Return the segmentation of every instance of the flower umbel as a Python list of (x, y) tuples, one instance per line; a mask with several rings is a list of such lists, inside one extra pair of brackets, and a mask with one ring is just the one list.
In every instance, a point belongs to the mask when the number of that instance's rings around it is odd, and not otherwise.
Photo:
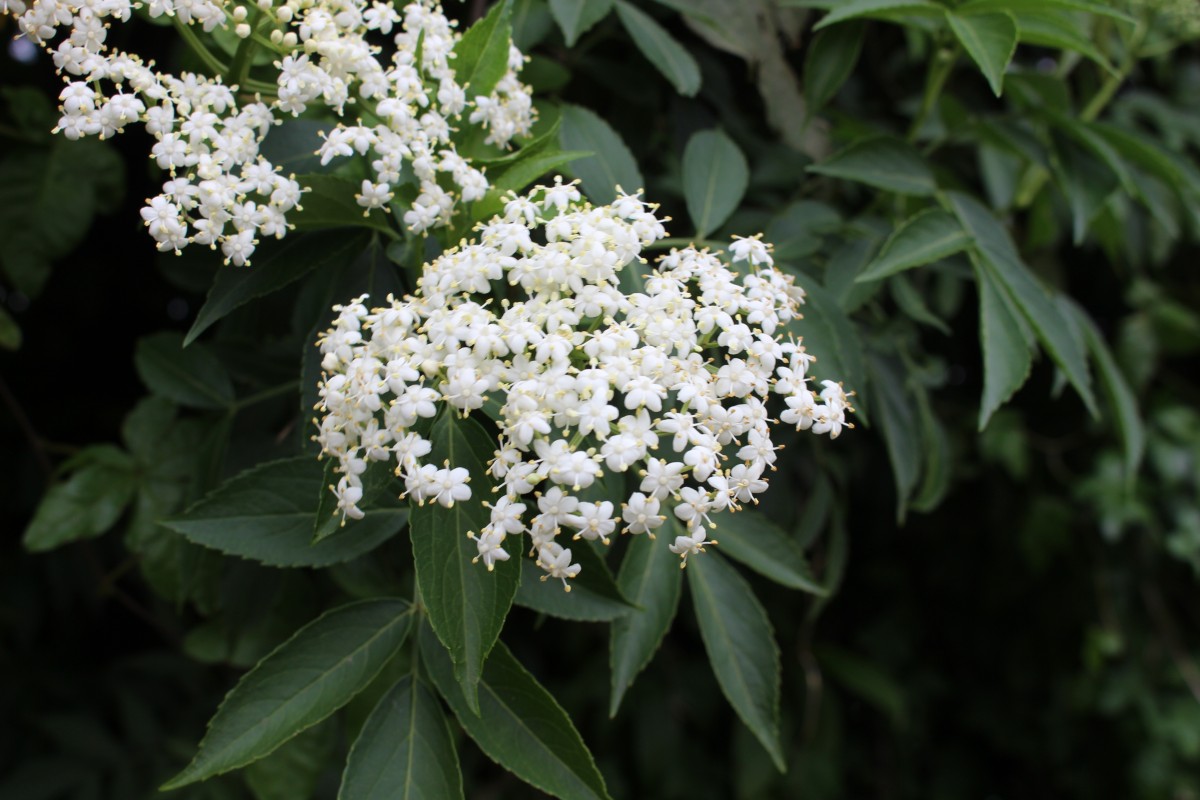
[[(368, 461), (392, 461), (416, 502), (462, 500), (481, 487), (467, 485), (465, 470), (420, 463), (432, 446), (413, 428), (440, 413), (476, 414), (491, 397), (499, 446), (489, 468), (499, 499), (490, 505), (490, 522), (473, 536), (486, 567), (506, 558), (505, 538), (525, 532), (545, 576), (566, 582), (581, 571), (564, 545), (578, 538), (608, 543), (615, 532), (652, 535), (672, 515), (686, 528), (669, 546), (683, 560), (704, 551), (713, 515), (737, 510), (766, 489), (777, 449), (771, 438), (771, 395), (778, 395), (782, 423), (837, 438), (853, 408), (840, 383), (825, 379), (815, 394), (806, 375), (813, 358), (787, 329), (805, 293), (774, 266), (769, 247), (757, 238), (734, 240), (729, 265), (709, 250), (673, 249), (649, 268), (640, 253), (666, 233), (652, 206), (635, 195), (622, 194), (610, 205), (594, 206), (583, 200), (574, 185), (557, 182), (511, 198), (502, 214), (478, 226), (478, 238), (446, 252), (427, 265), (415, 293), (370, 310), (364, 296), (336, 308), (337, 320), (319, 341), (323, 356), (317, 436), (324, 454), (337, 459), (339, 508), (353, 516)], [(620, 504), (588, 495), (588, 488), (607, 475), (628, 474), (631, 491)]]

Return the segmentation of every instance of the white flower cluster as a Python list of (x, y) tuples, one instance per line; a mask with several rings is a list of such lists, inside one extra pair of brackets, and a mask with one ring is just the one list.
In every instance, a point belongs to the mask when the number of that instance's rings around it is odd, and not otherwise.
[[(393, 461), (411, 499), (450, 506), (472, 496), (466, 468), (422, 462), (432, 444), (413, 429), (440, 412), (466, 414), (480, 410), (490, 395), (501, 397), (499, 448), (489, 468), (498, 493), (487, 526), (471, 534), (487, 567), (507, 558), (506, 537), (527, 532), (545, 577), (570, 579), (581, 571), (559, 536), (608, 542), (620, 523), (626, 533), (652, 535), (671, 513), (687, 527), (669, 547), (684, 559), (704, 549), (710, 514), (737, 508), (765, 490), (777, 449), (771, 438), (770, 395), (779, 395), (782, 422), (836, 438), (852, 409), (840, 384), (826, 380), (816, 395), (805, 377), (813, 357), (783, 329), (804, 297), (791, 278), (774, 268), (768, 246), (756, 238), (736, 239), (729, 248), (734, 271), (709, 250), (677, 249), (659, 259), (639, 292), (622, 291), (622, 278), (646, 270), (639, 253), (666, 233), (653, 208), (632, 194), (597, 208), (582, 200), (574, 185), (557, 182), (508, 201), (504, 214), (478, 226), (478, 241), (459, 245), (427, 265), (416, 293), (369, 310), (363, 297), (336, 308), (337, 320), (319, 341), (323, 355), (317, 441), (338, 463), (337, 505), (345, 516), (360, 517), (361, 477), (371, 461)], [(641, 482), (620, 506), (579, 497), (605, 473), (634, 473)]]
[[(284, 114), (298, 115), (317, 105), (333, 111), (341, 121), (329, 131), (319, 151), (323, 164), (338, 156), (365, 155), (372, 166), (372, 179), (364, 180), (356, 199), (366, 210), (383, 207), (393, 199), (403, 164), (410, 164), (420, 190), (403, 219), (417, 233), (449, 222), (458, 202), (481, 199), (489, 186), (483, 173), (459, 155), (450, 139), (452, 123), (463, 116), (488, 130), (488, 142), (503, 146), (530, 130), (534, 115), (529, 89), (516, 78), (524, 60), (518, 49), (510, 48), (506, 73), (487, 95), (469, 96), (470, 87), (456, 81), (453, 50), (461, 36), (433, 0), (416, 0), (399, 12), (389, 3), (363, 0), (261, 0), (250, 6), (221, 0), (149, 0), (145, 7), (151, 17), (169, 16), (207, 31), (229, 26), (252, 50), (263, 47), (278, 56), (276, 85), (246, 80), (255, 95), (218, 77), (160, 72), (137, 56), (106, 45), (111, 21), (128, 22), (139, 0), (0, 0), (0, 10), (15, 14), (22, 32), (49, 50), (58, 69), (68, 75), (57, 130), (71, 139), (94, 135), (105, 139), (140, 121), (155, 138), (151, 158), (170, 175), (159, 196), (149, 199), (141, 214), (160, 251), (179, 250), (191, 242), (221, 248), (228, 262), (245, 265), (261, 237), (283, 237), (288, 229), (287, 214), (297, 207), (303, 190), (293, 176), (285, 176), (258, 151), (264, 135)], [(389, 58), (367, 39), (368, 33), (392, 34)], [(437, 179), (446, 172), (456, 190), (446, 190)], [(204, 48), (192, 33), (187, 41)]]

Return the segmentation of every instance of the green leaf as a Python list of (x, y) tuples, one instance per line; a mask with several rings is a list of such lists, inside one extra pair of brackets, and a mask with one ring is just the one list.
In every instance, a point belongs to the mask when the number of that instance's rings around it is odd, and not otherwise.
[(674, 86), (681, 96), (692, 97), (700, 90), (701, 78), (699, 66), (687, 50), (650, 16), (625, 0), (617, 0), (616, 7), (618, 17), (640, 51)]
[(609, 14), (613, 6), (613, 0), (549, 0), (550, 11), (562, 31), (568, 47), (573, 47), (581, 34), (585, 32)]
[(108, 143), (90, 139), (71, 141), (61, 137), (55, 137), (45, 147), (9, 146), (0, 162), (0, 268), (14, 287), (32, 298), (39, 295), (49, 276), (51, 264), (69, 253), (82, 243), (96, 215), (119, 206), (124, 190), (124, 166), (116, 150)]
[(836, 4), (824, 18), (813, 29), (819, 30), (846, 20), (861, 18), (870, 18), (896, 20), (911, 15), (933, 17), (941, 15), (944, 7), (929, 0), (849, 0)]
[(584, 192), (596, 203), (610, 203), (616, 196), (614, 188), (620, 186), (623, 191), (632, 192), (644, 188), (643, 178), (631, 153), (618, 134), (603, 120), (588, 108), (565, 104), (562, 108), (562, 123), (560, 133), (560, 143), (565, 150), (586, 151), (595, 154), (571, 163), (570, 172), (581, 181)]
[(705, 238), (723, 223), (740, 203), (748, 186), (749, 170), (745, 157), (737, 146), (722, 130), (709, 130), (693, 134), (684, 151), (682, 164), (683, 189), (688, 211), (699, 239)]
[[(1017, 22), (1020, 42), (1037, 46), (1054, 48), (1075, 52), (1090, 58), (1110, 73), (1115, 73), (1115, 69), (1091, 39), (1078, 31), (1076, 23), (1070, 12), (1059, 11), (1052, 8), (1044, 8), (1037, 10), (1024, 11), (1010, 10)], [(958, 13), (966, 13), (966, 7), (959, 7)]]
[(1026, 381), (1031, 370), (1032, 356), (1019, 319), (1019, 312), (1004, 288), (989, 269), (976, 262), (975, 271), (979, 294), (980, 339), (983, 352), (984, 377), (978, 427), (980, 431), (984, 430), (993, 413), (1008, 400)]
[[(863, 391), (866, 380), (862, 344), (854, 324), (829, 292), (808, 276), (802, 275), (798, 283), (806, 290), (806, 302), (801, 308), (804, 317), (787, 322), (787, 329), (799, 338), (808, 352), (815, 356), (817, 360), (812, 371), (823, 379), (843, 381), (848, 391)], [(860, 395), (856, 406), (861, 412), (866, 408)]]
[(888, 283), (889, 292), (901, 311), (911, 319), (919, 323), (936, 329), (947, 336), (953, 332), (946, 323), (930, 310), (922, 294), (913, 284), (906, 275), (895, 275)]
[(369, 235), (362, 231), (337, 229), (304, 235), (296, 234), (290, 235), (282, 246), (257, 259), (252, 269), (220, 269), (206, 300), (182, 343), (185, 348), (213, 324), (249, 301), (277, 291), (317, 269), (332, 269), (354, 260), (367, 246)]
[(16, 321), (6, 309), (0, 308), (0, 348), (12, 351), (16, 351), (20, 348), (22, 341), (22, 333)]
[(588, 158), (593, 154), (589, 151), (563, 151), (555, 149), (543, 151), (525, 160), (516, 163), (503, 172), (492, 184), (493, 188), (502, 194), (512, 191), (519, 193), (543, 176), (572, 162)]
[(183, 349), (183, 335), (173, 332), (162, 332), (139, 339), (135, 350), (134, 363), (138, 374), (144, 384), (153, 392), (183, 406), (205, 409), (226, 409), (234, 403), (234, 391), (230, 377), (221, 362), (202, 344)]
[(824, 161), (808, 167), (808, 171), (836, 178), (855, 181), (902, 194), (922, 196), (932, 195), (936, 188), (933, 173), (919, 152), (909, 144), (895, 138), (881, 136), (858, 140)]
[(336, 742), (336, 729), (328, 724), (307, 729), (285, 743), (269, 755), (247, 766), (244, 773), (246, 782), (257, 800), (309, 800), (315, 793), (318, 781), (334, 750)]
[(451, 61), (458, 83), (468, 85), (469, 96), (473, 97), (490, 94), (507, 71), (512, 31), (511, 26), (512, 0), (501, 0), (494, 4), (488, 14), (469, 28), (454, 48), (455, 58)]
[(421, 656), (436, 687), (453, 711), (462, 726), (486, 755), (535, 788), (564, 800), (608, 800), (609, 796), (593, 758), (568, 716), (555, 700), (515, 658), (503, 643), (498, 643), (485, 665), (479, 687), (478, 712), (469, 702), (455, 678), (450, 658), (428, 627), (423, 625), (420, 638)]
[[(361, 184), (344, 177), (332, 175), (311, 174), (299, 176), (296, 180), (308, 190), (302, 198), (300, 207), (288, 216), (288, 221), (300, 231), (313, 231), (334, 228), (366, 228), (378, 231), (392, 238), (397, 236), (385, 213), (378, 209), (366, 210), (356, 202), (355, 196), (361, 189)], [(343, 236), (349, 236), (348, 232), (342, 231)], [(256, 260), (254, 268), (259, 268)]]
[(896, 522), (902, 525), (905, 521), (909, 500), (916, 486), (920, 474), (922, 457), (917, 426), (917, 419), (903, 373), (896, 365), (875, 355), (870, 361), (875, 416), (887, 450), (896, 491)]
[(768, 578), (786, 587), (819, 595), (825, 594), (824, 587), (814, 578), (798, 544), (765, 515), (754, 510), (748, 509), (733, 513), (722, 513), (714, 517), (717, 527), (712, 535), (719, 539), (721, 552)]
[(1006, 12), (963, 15), (946, 10), (946, 18), (956, 37), (986, 77), (994, 93), (998, 98), (1002, 93), (1004, 73), (1015, 52), (1018, 39), (1018, 26), (1012, 14)]
[(1112, 4), (1093, 0), (969, 0), (956, 9), (956, 13), (965, 14), (1003, 12), (1019, 13), (1047, 10), (1076, 11), (1084, 11), (1128, 22), (1135, 22), (1134, 18), (1112, 6)]
[(638, 674), (649, 664), (671, 625), (678, 607), (682, 584), (680, 559), (666, 547), (681, 531), (678, 523), (672, 518), (660, 530), (662, 539), (641, 535), (634, 537), (625, 555), (617, 580), (620, 590), (638, 607), (628, 614), (613, 621), (610, 631), (610, 654), (611, 682), (610, 717), (615, 716), (624, 695)]
[(1092, 222), (1105, 208), (1109, 199), (1119, 186), (1118, 178), (1103, 162), (1061, 135), (1055, 134), (1054, 139), (1058, 156), (1054, 170), (1071, 208), (1073, 242), (1077, 247), (1083, 243), (1087, 230)]
[(185, 786), (246, 765), (268, 755), (297, 734), (329, 716), (366, 687), (401, 646), (411, 627), (411, 606), (402, 600), (380, 599), (357, 602), (332, 609), (304, 627), (250, 670), (228, 694), (213, 718), (195, 756), (189, 766), (161, 787), (163, 791)]
[(861, 282), (877, 280), (908, 269), (937, 261), (962, 251), (968, 247), (970, 239), (956, 219), (944, 211), (930, 207), (902, 223), (889, 237), (878, 254), (855, 280)]
[(1064, 297), (1063, 301), (1075, 318), (1097, 367), (1097, 372), (1110, 408), (1114, 415), (1122, 445), (1126, 482), (1130, 487), (1135, 480), (1145, 453), (1146, 445), (1146, 434), (1144, 422), (1138, 408), (1137, 398), (1109, 349), (1099, 329), (1091, 318), (1076, 302)]
[(78, 467), (66, 481), (52, 485), (40, 502), (23, 537), (23, 545), (32, 552), (45, 552), (68, 542), (100, 536), (115, 524), (132, 499), (138, 484), (133, 459), (118, 448), (108, 445), (88, 447), (71, 460)]
[(877, 664), (843, 649), (828, 645), (821, 645), (816, 652), (820, 665), (836, 683), (841, 684), (845, 689), (879, 709), (897, 730), (903, 729), (907, 721), (907, 705), (904, 692), (900, 684)]
[(444, 714), (436, 698), (413, 674), (401, 679), (380, 700), (366, 721), (349, 753), (338, 796), (340, 800), (392, 800), (399, 797), (408, 800), (452, 800), (463, 797), (462, 777), (453, 736)]
[(808, 200), (800, 200), (788, 205), (767, 224), (764, 239), (774, 245), (774, 256), (777, 261), (793, 262), (819, 252), (824, 236), (841, 229), (842, 220), (837, 211), (824, 203)]
[(951, 191), (946, 195), (955, 214), (975, 243), (977, 258), (1000, 284), (1032, 328), (1055, 362), (1064, 372), (1093, 416), (1097, 413), (1085, 354), (1072, 335), (1065, 318), (1022, 261), (1006, 229), (974, 197)]
[(316, 153), (324, 143), (323, 133), (333, 128), (331, 123), (323, 120), (307, 119), (285, 119), (281, 124), (272, 126), (259, 146), (259, 153), (284, 174), (302, 175), (320, 173), (334, 169), (336, 163), (321, 165), (321, 156)]
[(814, 114), (833, 98), (852, 72), (860, 57), (866, 25), (861, 22), (851, 22), (818, 32), (809, 46), (805, 61), (804, 76), (805, 96), (809, 104), (808, 114)]
[(779, 772), (787, 770), (779, 735), (780, 655), (768, 617), (747, 582), (711, 548), (707, 553), (690, 559), (686, 572), (694, 608), (709, 661), (723, 693), (738, 715), (767, 751)]
[(432, 448), (426, 463), (441, 464), (448, 461), (451, 467), (469, 469), (472, 497), (447, 509), (433, 502), (412, 509), (410, 525), (417, 581), (434, 631), (450, 652), (455, 665), (455, 673), (473, 710), (477, 705), (477, 687), (485, 660), (496, 642), (521, 580), (521, 542), (513, 541), (508, 548), (513, 558), (496, 563), (493, 572), (472, 561), (479, 556), (475, 543), (466, 534), (480, 532), (491, 519), (483, 500), (491, 499), (491, 481), (486, 465), (493, 455), (494, 443), (479, 423), (472, 418), (463, 419), (447, 407), (435, 422), (429, 436)]
[(323, 479), (323, 467), (314, 457), (300, 457), (258, 465), (234, 477), (179, 515), (162, 523), (194, 543), (226, 553), (277, 567), (326, 566), (358, 557), (395, 535), (404, 525), (409, 512), (396, 494), (379, 498), (379, 506), (364, 508), (364, 519), (348, 522), (339, 532), (312, 544), (314, 525), (321, 493), (329, 491)]
[(919, 386), (914, 392), (920, 421), (921, 453), (924, 461), (921, 480), (915, 491), (910, 505), (914, 510), (925, 512), (933, 511), (943, 500), (950, 486), (954, 463), (946, 428), (934, 413), (926, 391)]
[(559, 618), (581, 621), (610, 621), (630, 613), (634, 608), (622, 595), (605, 562), (585, 540), (571, 542), (572, 561), (582, 566), (580, 574), (569, 582), (570, 592), (566, 591), (559, 581), (542, 579), (547, 575), (531, 558), (521, 558), (522, 578), (514, 602), (519, 605)]

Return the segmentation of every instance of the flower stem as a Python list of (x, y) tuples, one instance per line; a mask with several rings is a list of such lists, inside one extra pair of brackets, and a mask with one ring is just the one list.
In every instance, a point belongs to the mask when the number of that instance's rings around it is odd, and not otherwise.
[(175, 27), (180, 36), (189, 47), (213, 73), (220, 75), (226, 73), (227, 69), (226, 65), (201, 42), (199, 38), (189, 26), (174, 16), (172, 20)]

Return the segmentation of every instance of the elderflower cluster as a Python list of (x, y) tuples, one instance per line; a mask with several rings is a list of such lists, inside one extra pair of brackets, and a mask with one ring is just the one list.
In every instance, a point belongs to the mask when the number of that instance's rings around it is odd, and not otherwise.
[[(510, 46), (505, 72), (491, 90), (478, 95), (455, 77), (454, 47), (462, 38), (434, 0), (414, 0), (399, 13), (390, 3), (371, 0), (259, 0), (253, 4), (214, 0), (149, 0), (144, 6), (150, 17), (174, 17), (194, 47), (216, 60), (187, 25), (209, 31), (229, 27), (249, 49), (267, 49), (277, 57), (274, 83), (251, 79), (247, 69), (227, 80), (189, 73), (176, 75), (156, 70), (154, 63), (107, 45), (109, 27), (115, 22), (128, 22), (139, 0), (0, 0), (0, 10), (15, 14), (22, 33), (47, 48), (68, 82), (60, 96), (62, 115), (56, 130), (70, 139), (112, 136), (138, 122), (156, 139), (150, 157), (169, 175), (159, 195), (148, 200), (141, 216), (161, 251), (179, 250), (191, 243), (221, 248), (228, 264), (245, 265), (262, 237), (283, 237), (289, 228), (287, 215), (298, 207), (303, 187), (263, 156), (259, 147), (273, 123), (321, 107), (337, 115), (318, 152), (323, 163), (356, 154), (367, 158), (372, 171), (354, 197), (366, 211), (387, 206), (403, 183), (413, 182), (415, 194), (403, 220), (414, 232), (448, 224), (458, 203), (479, 200), (488, 189), (487, 177), (456, 152), (450, 134), (461, 117), (487, 130), (487, 142), (502, 146), (529, 132), (534, 116), (529, 88), (517, 79), (525, 58)], [(387, 50), (368, 41), (368, 34), (391, 38)]]
[[(467, 468), (421, 461), (432, 449), (420, 423), (442, 413), (479, 414), (492, 397), (500, 408), (490, 412), (500, 436), (489, 474), (496, 483), (487, 526), (470, 533), (487, 568), (508, 557), (507, 537), (527, 534), (544, 576), (565, 580), (580, 573), (565, 539), (610, 541), (619, 524), (625, 533), (652, 535), (673, 514), (687, 529), (668, 546), (683, 559), (704, 549), (710, 516), (755, 501), (776, 458), (768, 403), (779, 403), (779, 421), (836, 438), (852, 409), (840, 384), (826, 380), (815, 394), (806, 375), (813, 357), (785, 330), (805, 293), (774, 266), (769, 247), (757, 238), (735, 239), (729, 249), (730, 267), (709, 250), (672, 249), (647, 274), (641, 251), (666, 234), (654, 208), (634, 195), (621, 195), (609, 206), (584, 202), (574, 185), (557, 182), (509, 200), (502, 215), (478, 226), (478, 239), (448, 251), (427, 265), (416, 293), (369, 310), (365, 295), (335, 309), (338, 317), (319, 342), (323, 355), (317, 440), (342, 477), (334, 489), (342, 514), (360, 518), (361, 476), (371, 461), (393, 462), (411, 499), (449, 506), (473, 496)], [(620, 504), (581, 496), (606, 474), (632, 473), (636, 489)]]

